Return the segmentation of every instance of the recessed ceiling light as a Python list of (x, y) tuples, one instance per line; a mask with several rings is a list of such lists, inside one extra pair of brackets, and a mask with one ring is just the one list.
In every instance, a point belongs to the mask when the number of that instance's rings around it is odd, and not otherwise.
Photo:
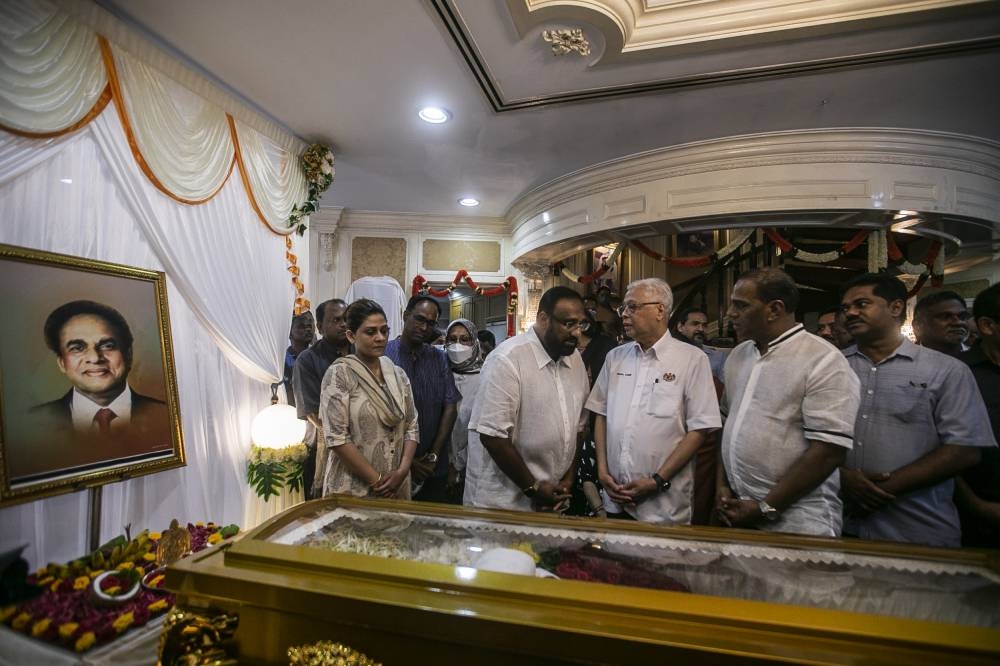
[(60, 182), (66, 184), (72, 184), (73, 180), (70, 178), (62, 178), (61, 177)]
[(480, 202), (476, 198), (466, 197), (458, 200), (458, 203), (464, 206), (471, 207), (478, 206)]
[(445, 109), (437, 107), (423, 107), (418, 113), (419, 117), (426, 122), (434, 124), (444, 123), (451, 119), (451, 113)]

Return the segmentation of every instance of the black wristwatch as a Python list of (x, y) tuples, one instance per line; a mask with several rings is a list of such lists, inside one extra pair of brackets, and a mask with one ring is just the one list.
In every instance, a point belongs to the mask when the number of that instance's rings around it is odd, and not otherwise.
[(671, 486), (671, 482), (662, 478), (658, 473), (652, 473), (652, 478), (656, 483), (660, 492), (666, 492)]
[(531, 486), (522, 489), (522, 493), (529, 498), (534, 498), (538, 491), (540, 486), (541, 481), (536, 479)]

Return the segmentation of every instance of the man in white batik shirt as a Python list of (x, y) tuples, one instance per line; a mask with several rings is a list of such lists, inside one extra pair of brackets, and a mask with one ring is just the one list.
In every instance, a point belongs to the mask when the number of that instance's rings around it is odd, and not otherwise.
[(695, 347), (673, 338), (667, 330), (673, 302), (670, 286), (658, 277), (630, 283), (620, 312), (627, 335), (635, 341), (610, 350), (586, 405), (596, 415), (594, 433), (597, 450), (598, 475), (605, 493), (605, 506), (609, 513), (625, 512), (640, 521), (663, 524), (690, 524), (692, 515), (693, 477), (694, 458), (706, 435), (722, 426), (708, 357)]
[(799, 297), (797, 288), (789, 276), (779, 269), (766, 268), (743, 275), (734, 286), (728, 315), (743, 342), (732, 351), (726, 365), (722, 412), (726, 416), (717, 484), (716, 507), (720, 520), (726, 525), (814, 535), (840, 536), (842, 526), (842, 507), (838, 469), (852, 447), (854, 424), (860, 400), (858, 379), (839, 350), (795, 322), (794, 315)]
[(483, 368), (479, 391), (469, 424), (470, 433), (464, 505), (521, 510), (559, 510), (568, 505), (579, 449), (580, 435), (586, 422), (584, 404), (590, 386), (582, 359), (576, 348), (581, 328), (587, 321), (581, 296), (570, 288), (562, 286), (549, 289), (541, 298), (535, 325), (525, 333), (505, 340), (489, 355)]

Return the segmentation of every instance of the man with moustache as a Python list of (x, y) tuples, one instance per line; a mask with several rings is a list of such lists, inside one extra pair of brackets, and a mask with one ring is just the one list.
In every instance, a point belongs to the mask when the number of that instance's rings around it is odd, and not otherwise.
[(117, 310), (104, 304), (86, 300), (68, 302), (55, 309), (47, 318), (43, 329), (46, 343), (56, 356), (57, 366), (73, 387), (61, 398), (33, 407), (30, 415), (37, 433), (45, 439), (27, 446), (9, 449), (9, 474), (12, 479), (58, 468), (68, 468), (115, 458), (170, 449), (172, 445), (167, 407), (163, 401), (135, 392), (127, 382), (133, 360), (133, 336), (125, 317)]
[(708, 357), (712, 371), (712, 375), (721, 382), (724, 374), (723, 369), (729, 352), (706, 346), (706, 333), (708, 322), (708, 317), (706, 312), (700, 308), (689, 307), (680, 311), (676, 318), (675, 330), (681, 340), (694, 345), (703, 351)]
[(319, 408), (322, 380), (327, 370), (335, 360), (350, 353), (350, 345), (347, 339), (345, 316), (347, 305), (343, 299), (331, 299), (320, 304), (316, 311), (319, 321), (320, 331), (324, 337), (297, 356), (292, 376), (293, 391), (298, 418), (310, 423), (305, 438), (310, 454), (303, 464), (303, 472), (305, 496), (311, 499), (316, 465), (316, 442), (321, 439), (318, 435), (322, 430)]
[(953, 500), (955, 475), (979, 462), (981, 448), (996, 446), (985, 407), (972, 373), (964, 363), (927, 347), (915, 345), (901, 334), (900, 325), (905, 317), (906, 289), (900, 279), (884, 274), (862, 274), (843, 286), (841, 301), (847, 327), (858, 343), (843, 352), (861, 383), (861, 403), (856, 420), (854, 446), (841, 469), (841, 484), (845, 507), (844, 533), (863, 538), (952, 547), (961, 545), (960, 520)]
[(429, 344), (429, 336), (437, 337), (436, 324), (440, 311), (437, 301), (428, 295), (415, 295), (409, 301), (405, 309), (402, 335), (386, 344), (385, 355), (403, 369), (411, 383), (414, 400), (418, 414), (420, 437), (411, 469), (411, 478), (414, 484), (413, 500), (447, 503), (447, 491), (449, 448), (452, 429), (457, 417), (457, 406), (461, 398), (456, 386), (445, 352)]
[(838, 470), (852, 444), (854, 424), (859, 398), (858, 381), (841, 353), (794, 321), (800, 294), (792, 279), (778, 268), (765, 268), (742, 275), (735, 285), (727, 314), (742, 342), (732, 351), (726, 365), (722, 411), (727, 417), (723, 433), (716, 497), (717, 514), (724, 525), (813, 535), (840, 536), (842, 520)]
[(969, 324), (971, 316), (962, 297), (954, 291), (943, 291), (931, 294), (920, 299), (915, 306), (913, 314), (913, 329), (917, 342), (922, 346), (956, 357), (968, 348), (964, 344), (970, 333)]
[(840, 310), (839, 306), (824, 310), (817, 319), (817, 328), (815, 334), (820, 337), (837, 346), (837, 342), (834, 333), (836, 325), (837, 316)]
[(667, 525), (691, 523), (694, 486), (694, 458), (709, 432), (722, 426), (708, 358), (692, 346), (673, 338), (667, 330), (673, 299), (669, 285), (660, 278), (649, 278), (629, 284), (620, 311), (626, 334), (633, 341), (610, 351), (586, 404), (587, 409), (595, 413), (594, 436), (596, 442), (598, 475), (604, 490), (608, 514), (626, 513), (637, 520)]
[(464, 504), (474, 506), (530, 511), (561, 509), (568, 503), (586, 413), (583, 408), (589, 388), (585, 365), (576, 350), (580, 331), (587, 321), (581, 296), (569, 287), (557, 286), (546, 291), (540, 298), (535, 325), (523, 334), (505, 340), (490, 354), (483, 368), (478, 395), (468, 428), (479, 433), (479, 445), (470, 437)]

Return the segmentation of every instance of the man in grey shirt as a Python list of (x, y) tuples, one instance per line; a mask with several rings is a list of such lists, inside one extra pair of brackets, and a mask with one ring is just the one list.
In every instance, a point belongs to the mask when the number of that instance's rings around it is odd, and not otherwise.
[(912, 343), (900, 334), (900, 324), (905, 315), (906, 290), (900, 279), (882, 274), (863, 274), (843, 286), (841, 300), (846, 317), (846, 327), (858, 343), (843, 351), (861, 383), (861, 404), (856, 421), (854, 445), (841, 469), (841, 484), (845, 505), (844, 533), (864, 538), (897, 541), (937, 546), (960, 546), (961, 531), (957, 511), (953, 501), (954, 475), (980, 461), (980, 448), (996, 446), (984, 404), (969, 368), (952, 357)]

